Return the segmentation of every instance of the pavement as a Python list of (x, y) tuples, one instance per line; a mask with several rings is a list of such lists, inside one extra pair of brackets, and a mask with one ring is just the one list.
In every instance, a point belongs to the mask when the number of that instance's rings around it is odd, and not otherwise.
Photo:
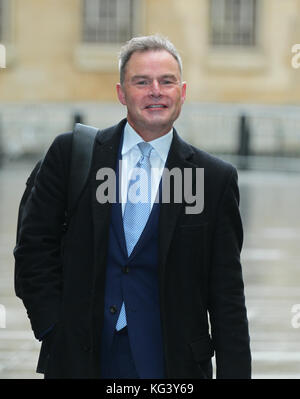
[(241, 211), (244, 227), (244, 245), (241, 257), (242, 261), (249, 322), (253, 363), (253, 378), (282, 379), (300, 379), (300, 207), (300, 174), (276, 172), (239, 172), (239, 176), (241, 196)]
[[(253, 379), (300, 379), (300, 213), (299, 209), (300, 199), (300, 174), (277, 172), (239, 171), (239, 180), (241, 199), (241, 211), (244, 227), (244, 245), (242, 253), (242, 262), (249, 322), (253, 363)], [(33, 162), (8, 162), (0, 170), (0, 379), (36, 379), (44, 377), (35, 373), (40, 344), (33, 336), (24, 306), (14, 293), (14, 259), (12, 254), (15, 243), (16, 226), (18, 205), (25, 186), (25, 182), (34, 164)]]

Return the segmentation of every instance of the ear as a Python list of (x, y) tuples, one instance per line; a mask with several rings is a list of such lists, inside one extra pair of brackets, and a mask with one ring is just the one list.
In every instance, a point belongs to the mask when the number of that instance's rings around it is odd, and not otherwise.
[(118, 98), (121, 104), (126, 105), (125, 94), (121, 84), (119, 82), (116, 86), (116, 87)]
[(181, 99), (181, 103), (183, 104), (186, 98), (186, 90), (187, 86), (186, 82), (183, 82), (182, 85)]

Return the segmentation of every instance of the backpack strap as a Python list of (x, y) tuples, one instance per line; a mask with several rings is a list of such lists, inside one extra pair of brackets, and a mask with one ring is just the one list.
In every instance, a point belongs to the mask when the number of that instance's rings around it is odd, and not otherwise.
[(94, 146), (95, 138), (99, 130), (94, 127), (77, 123), (73, 130), (72, 153), (71, 157), (70, 174), (69, 184), (68, 201), (68, 218), (69, 220), (75, 208), (81, 193), (82, 192), (88, 177), (91, 165)]

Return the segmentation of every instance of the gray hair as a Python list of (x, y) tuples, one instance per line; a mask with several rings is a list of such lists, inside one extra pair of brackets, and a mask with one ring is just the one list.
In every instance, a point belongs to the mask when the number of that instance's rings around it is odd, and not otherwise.
[(123, 84), (125, 76), (125, 72), (126, 66), (130, 58), (134, 52), (159, 51), (165, 50), (171, 54), (175, 59), (179, 66), (181, 76), (182, 74), (182, 61), (180, 56), (177, 50), (173, 44), (166, 38), (162, 36), (158, 35), (152, 35), (148, 36), (135, 37), (128, 41), (121, 49), (119, 56), (120, 83)]

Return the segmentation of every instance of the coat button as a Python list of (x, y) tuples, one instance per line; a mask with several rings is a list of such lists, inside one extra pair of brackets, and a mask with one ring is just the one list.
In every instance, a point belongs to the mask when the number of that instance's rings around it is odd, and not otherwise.
[(117, 310), (116, 306), (111, 306), (110, 309), (109, 308), (111, 314), (115, 314), (117, 311)]
[(129, 268), (128, 266), (124, 266), (123, 268), (122, 266), (122, 271), (124, 274), (128, 274), (130, 269)]

